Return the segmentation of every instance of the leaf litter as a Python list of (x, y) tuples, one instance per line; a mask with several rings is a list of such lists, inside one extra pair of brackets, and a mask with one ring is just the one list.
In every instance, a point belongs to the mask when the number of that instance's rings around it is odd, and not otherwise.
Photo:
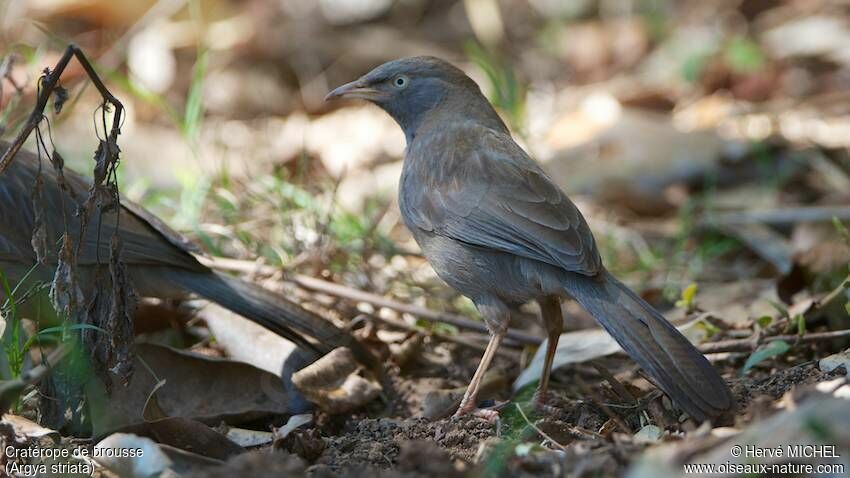
[[(128, 359), (134, 372), (127, 389), (117, 382), (109, 406), (128, 418), (93, 419), (100, 436), (132, 426), (143, 428), (157, 422), (176, 423), (178, 439), (198, 424), (223, 436), (237, 428), (257, 432), (247, 452), (204, 460), (165, 443), (153, 444), (132, 435), (127, 443), (156, 448), (175, 463), (182, 452), (184, 469), (163, 460), (147, 471), (169, 468), (187, 476), (272, 476), (276, 473), (322, 476), (460, 476), (481, 472), (514, 476), (679, 474), (683, 461), (720, 461), (731, 440), (748, 440), (767, 446), (790, 440), (823, 440), (822, 432), (846, 454), (850, 445), (843, 431), (820, 426), (847, 406), (842, 354), (848, 338), (823, 335), (848, 329), (847, 259), (840, 235), (826, 227), (825, 237), (800, 246), (803, 228), (830, 226), (830, 213), (846, 211), (846, 193), (839, 189), (847, 167), (830, 131), (841, 131), (841, 108), (813, 108), (826, 85), (837, 84), (832, 63), (810, 73), (799, 55), (823, 54), (840, 64), (847, 61), (831, 46), (822, 52), (800, 54), (777, 23), (804, 29), (807, 20), (825, 23), (822, 16), (741, 2), (734, 18), (749, 18), (774, 9), (770, 23), (752, 22), (753, 39), (732, 39), (686, 67), (700, 99), (661, 85), (663, 99), (627, 71), (603, 98), (585, 91), (555, 92), (556, 115), (528, 141), (534, 150), (554, 149), (546, 167), (561, 181), (593, 181), (596, 187), (571, 183), (585, 214), (606, 227), (596, 230), (608, 263), (678, 324), (699, 320), (695, 341), (713, 350), (709, 356), (731, 384), (740, 412), (732, 427), (700, 427), (684, 418), (623, 355), (581, 349), (595, 343), (614, 349), (598, 332), (569, 330), (553, 381), (552, 413), (519, 417), (505, 406), (499, 428), (478, 420), (445, 418), (478, 362), (482, 333), (458, 325), (438, 327), (416, 317), (416, 310), (470, 317), (469, 305), (438, 282), (415, 251), (390, 207), (373, 225), (297, 208), (304, 195), (331, 196), (307, 185), (322, 181), (331, 156), (361, 156), (324, 149), (306, 154), (312, 175), (295, 188), (293, 175), (268, 187), (235, 177), (210, 189), (230, 190), (229, 210), (222, 191), (205, 210), (195, 236), (219, 253), (251, 260), (260, 255), (272, 272), (259, 274), (314, 310), (353, 329), (387, 359), (387, 379), (379, 383), (346, 357), (331, 356), (328, 376), (307, 385), (305, 394), (332, 414), (317, 408), (308, 423), (278, 401), (284, 357), (276, 357), (260, 369), (137, 343), (135, 360), (118, 348), (114, 357), (99, 355), (119, 377), (125, 374), (119, 363)], [(535, 342), (506, 342), (482, 405), (527, 401), (534, 387)], [(180, 319), (181, 345), (206, 353), (237, 357), (228, 329)], [(360, 185), (356, 198), (339, 202), (368, 204), (370, 189), (359, 178), (380, 176), (381, 187), (393, 183), (400, 147), (370, 153), (382, 170), (367, 162), (344, 180)], [(300, 287), (290, 271), (373, 293), (416, 307), (404, 310)], [(560, 60), (575, 67), (577, 83), (618, 71), (618, 58), (584, 60), (564, 40)], [(73, 244), (69, 243), (53, 285), (55, 301), (66, 311), (82, 303), (74, 285)], [(682, 27), (676, 36), (640, 43), (647, 69), (664, 62), (663, 56), (693, 31)], [(577, 21), (589, 45), (616, 52), (604, 22), (588, 12)], [(801, 67), (806, 70), (813, 99), (774, 119)], [(369, 382), (366, 392), (336, 408), (327, 400), (327, 390), (340, 391), (348, 379)], [(104, 297), (98, 315), (118, 319), (130, 310), (128, 289)], [(117, 151), (107, 139), (98, 149), (95, 176), (105, 179)], [(286, 159), (265, 169), (295, 171), (301, 153), (245, 155)], [(526, 308), (513, 323), (534, 338), (544, 336)], [(802, 127), (781, 127), (769, 138), (752, 138), (764, 123), (782, 125), (791, 115)], [(801, 143), (812, 142), (820, 160), (809, 163), (792, 158)], [(298, 212), (288, 228), (274, 218), (281, 202)], [(346, 62), (328, 62), (331, 81), (353, 74)], [(226, 213), (246, 207), (248, 227), (203, 228), (204, 224), (236, 224), (247, 218)], [(570, 327), (583, 330), (589, 323), (580, 311), (570, 315)], [(624, 171), (639, 171), (636, 188), (623, 187)], [(592, 128), (572, 128), (576, 118), (599, 117)], [(372, 333), (395, 322), (407, 325), (397, 334)], [(228, 129), (271, 124), (228, 119)], [(255, 198), (285, 189), (289, 202)], [(105, 188), (96, 195), (108, 210), (113, 192)], [(351, 230), (379, 231), (382, 237), (352, 237)], [(24, 443), (35, 438), (14, 431), (9, 442)], [(162, 441), (197, 449), (197, 445), (159, 435)], [(335, 126), (310, 134), (323, 139), (333, 136)], [(762, 51), (759, 36), (763, 30), (773, 51)], [(277, 445), (265, 441), (276, 426), (280, 436)], [(545, 2), (534, 2), (539, 15), (546, 15)], [(385, 238), (400, 246), (387, 253)], [(39, 232), (32, 239), (37, 250), (42, 241)], [(267, 244), (296, 245), (270, 250)], [(516, 394), (509, 385), (520, 377)], [(112, 329), (126, 339), (128, 330)], [(440, 15), (437, 7), (422, 15)], [(357, 123), (355, 112), (344, 123)], [(804, 126), (816, 117), (818, 127)]]

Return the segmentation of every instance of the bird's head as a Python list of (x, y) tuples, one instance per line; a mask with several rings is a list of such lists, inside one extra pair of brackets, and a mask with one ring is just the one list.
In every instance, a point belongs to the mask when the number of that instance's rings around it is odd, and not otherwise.
[(492, 108), (482, 94), (476, 83), (462, 71), (444, 60), (433, 57), (424, 56), (399, 59), (382, 64), (360, 78), (335, 89), (326, 96), (326, 100), (338, 98), (358, 98), (367, 100), (379, 106), (394, 118), (405, 132), (409, 142), (424, 119), (441, 105), (448, 104), (447, 111), (456, 108), (476, 108), (492, 112)]

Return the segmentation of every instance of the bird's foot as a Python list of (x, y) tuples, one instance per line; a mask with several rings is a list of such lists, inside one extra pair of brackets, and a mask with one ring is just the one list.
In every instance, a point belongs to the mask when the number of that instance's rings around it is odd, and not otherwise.
[(548, 392), (537, 390), (532, 399), (535, 409), (539, 412), (543, 414), (550, 415), (560, 415), (562, 411), (558, 408), (547, 404), (548, 397)]
[(498, 423), (500, 417), (498, 407), (490, 408), (478, 408), (473, 404), (469, 405), (461, 405), (452, 417), (455, 418), (470, 415), (484, 419), (491, 423)]
[(500, 418), (499, 412), (492, 409), (474, 408), (468, 411), (462, 412), (459, 410), (455, 413), (453, 417), (459, 417), (467, 415), (471, 415), (476, 417), (481, 418), (489, 422), (494, 424), (499, 422)]
[(537, 405), (544, 405), (548, 399), (548, 391), (544, 391), (539, 389), (537, 389), (534, 394), (532, 398), (533, 402)]

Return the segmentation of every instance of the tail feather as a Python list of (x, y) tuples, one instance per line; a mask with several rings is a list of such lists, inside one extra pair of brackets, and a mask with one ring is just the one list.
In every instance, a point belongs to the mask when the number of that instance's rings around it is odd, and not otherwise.
[(698, 420), (725, 418), (735, 407), (734, 399), (726, 383), (704, 356), (674, 327), (659, 312), (611, 275), (604, 271), (603, 276), (592, 278), (580, 278), (566, 286), (568, 291), (615, 339), (621, 346), (680, 407)]
[(346, 331), (336, 326), (331, 322), (275, 293), (237, 278), (215, 272), (209, 273), (200, 273), (181, 271), (171, 277), (177, 284), (246, 318), (293, 342), (299, 346), (320, 356), (338, 347), (344, 346), (350, 348), (357, 358), (369, 364), (374, 362), (372, 355)]

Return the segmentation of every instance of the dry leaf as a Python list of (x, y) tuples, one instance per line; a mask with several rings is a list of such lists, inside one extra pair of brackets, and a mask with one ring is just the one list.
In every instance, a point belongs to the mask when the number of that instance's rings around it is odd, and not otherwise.
[(836, 369), (843, 366), (845, 370), (846, 375), (850, 376), (850, 349), (847, 349), (842, 352), (831, 355), (820, 360), (818, 365), (821, 370), (825, 372), (831, 372)]
[(293, 374), (292, 381), (296, 388), (303, 393), (305, 397), (324, 411), (330, 414), (344, 413), (364, 405), (378, 396), (381, 391), (380, 385), (357, 375), (358, 364), (350, 350), (343, 346), (332, 351), (312, 364)]
[(254, 447), (271, 443), (273, 439), (273, 435), (271, 432), (238, 428), (229, 428), (226, 433), (226, 437), (231, 441), (242, 447)]
[[(160, 380), (167, 382), (156, 392), (156, 402), (166, 416), (190, 418), (211, 425), (217, 425), (223, 421), (230, 424), (237, 424), (271, 415), (289, 413), (289, 399), (278, 377), (244, 363), (206, 357), (150, 344), (136, 344), (134, 366), (138, 371), (131, 379), (127, 387), (116, 387), (110, 397), (97, 390), (97, 383), (93, 381), (88, 384), (92, 408), (92, 422), (95, 436), (101, 436), (124, 427), (146, 423), (143, 414), (149, 403), (148, 396)], [(151, 375), (148, 368), (157, 374), (158, 381)]]
[[(173, 463), (154, 441), (146, 438), (124, 433), (116, 433), (107, 437), (95, 446), (94, 454), (99, 456), (94, 460), (118, 476), (126, 478), (149, 478), (156, 477), (171, 467)], [(127, 457), (123, 456), (114, 456), (118, 450), (131, 450), (140, 456)]]
[(17, 437), (38, 438), (50, 435), (54, 435), (58, 436), (58, 432), (54, 430), (44, 427), (24, 417), (7, 413), (3, 415), (1, 423), (9, 425), (12, 427)]

